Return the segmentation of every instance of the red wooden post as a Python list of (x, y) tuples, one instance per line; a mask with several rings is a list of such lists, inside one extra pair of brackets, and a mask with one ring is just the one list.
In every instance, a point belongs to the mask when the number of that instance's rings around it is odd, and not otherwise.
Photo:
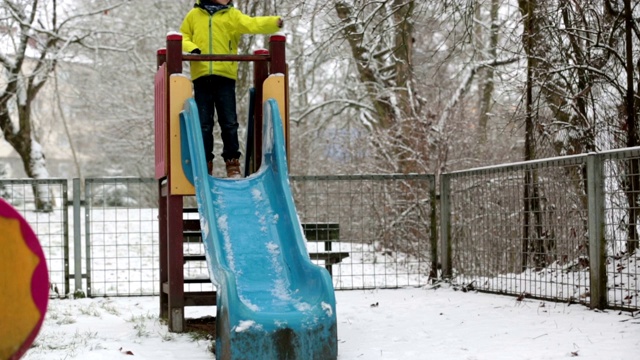
[(166, 67), (167, 69), (165, 81), (165, 92), (164, 96), (165, 102), (165, 121), (164, 128), (165, 130), (166, 158), (167, 181), (168, 195), (170, 195), (171, 191), (170, 177), (172, 165), (170, 159), (171, 150), (170, 147), (170, 115), (170, 78), (172, 74), (178, 74), (182, 73), (182, 35), (178, 33), (173, 33), (168, 35), (167, 34), (166, 47)]
[(167, 52), (166, 48), (162, 48), (157, 50), (157, 68), (158, 68), (163, 64), (166, 62), (166, 52)]
[(182, 73), (182, 35), (178, 33), (173, 33), (168, 35), (167, 34), (166, 45), (166, 60), (168, 68), (168, 73), (169, 75), (178, 73)]
[(286, 37), (283, 35), (272, 35), (270, 39), (269, 47), (270, 46), (269, 52), (271, 55), (270, 74), (275, 74), (277, 73), (286, 74), (286, 52), (285, 54)]
[(168, 242), (167, 231), (167, 193), (163, 194), (163, 190), (168, 192), (168, 188), (162, 184), (162, 179), (158, 183), (159, 205), (158, 213), (159, 229), (159, 255), (160, 265), (159, 286), (160, 294), (160, 318), (164, 319), (168, 319), (169, 300), (168, 295), (165, 291), (164, 284), (168, 282), (169, 278), (168, 273), (168, 251), (167, 246)]
[[(170, 159), (167, 160), (166, 197), (166, 207), (165, 211), (166, 221), (166, 248), (167, 264), (166, 268), (167, 280), (167, 286), (161, 290), (167, 291), (167, 301), (168, 323), (170, 331), (179, 332), (184, 331), (183, 325), (184, 321), (184, 278), (183, 227), (183, 196), (171, 194), (172, 185), (171, 178), (172, 165)], [(166, 102), (165, 111), (166, 117), (167, 155), (169, 159), (171, 152), (169, 138), (170, 120), (170, 75), (182, 73), (182, 35), (178, 33), (172, 33), (167, 36), (166, 55), (167, 78), (166, 83)]]
[(184, 266), (183, 262), (184, 258), (183, 240), (183, 196), (179, 195), (167, 195), (167, 220), (168, 280), (168, 312), (169, 310), (168, 319), (169, 330), (175, 332), (183, 332), (184, 314)]
[[(263, 95), (263, 84), (269, 74), (268, 63), (264, 61), (254, 61), (254, 85), (255, 93), (254, 122), (254, 135), (253, 139), (254, 143), (253, 152), (253, 168), (251, 173), (257, 172), (261, 164), (262, 150), (262, 137), (263, 115), (262, 101)], [(269, 51), (265, 49), (259, 49), (254, 51), (254, 55), (269, 55)]]

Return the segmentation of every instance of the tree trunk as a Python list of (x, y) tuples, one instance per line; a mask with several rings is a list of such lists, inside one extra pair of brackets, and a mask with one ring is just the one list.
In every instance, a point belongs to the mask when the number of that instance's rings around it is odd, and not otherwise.
[[(487, 142), (487, 128), (493, 103), (494, 81), (494, 67), (489, 66), (484, 70), (482, 85), (482, 90), (479, 108), (479, 123), (478, 130), (480, 137), (480, 142), (484, 144)], [(497, 60), (498, 30), (498, 13), (500, 6), (499, 0), (492, 0), (491, 3), (490, 19), (491, 23), (488, 48), (486, 52), (488, 59)]]
[[(627, 87), (626, 98), (626, 113), (627, 147), (634, 147), (638, 145), (638, 138), (636, 117), (634, 87), (634, 68), (633, 55), (632, 32), (633, 22), (631, 0), (624, 0), (625, 12), (625, 30), (626, 52)], [(630, 159), (627, 169), (626, 193), (628, 204), (628, 212), (627, 253), (633, 253), (638, 247), (638, 218), (639, 212), (638, 193), (640, 190), (640, 159)]]
[[(523, 201), (524, 210), (523, 223), (522, 266), (523, 271), (529, 267), (529, 258), (532, 254), (535, 267), (540, 268), (544, 266), (545, 258), (544, 246), (542, 246), (541, 212), (537, 170), (533, 169), (525, 169)], [(536, 61), (531, 54), (535, 53), (534, 44), (535, 20), (534, 15), (536, 4), (532, 1), (520, 1), (522, 14), (525, 21), (525, 30), (523, 34), (523, 44), (528, 55), (527, 62), (526, 100), (524, 161), (536, 159), (535, 138), (535, 128), (533, 112), (533, 90), (536, 65)]]
[[(3, 115), (0, 118), (0, 123), (4, 132), (5, 139), (15, 150), (21, 157), (25, 171), (28, 177), (33, 179), (40, 180), (49, 178), (44, 154), (41, 146), (33, 137), (29, 116), (23, 114), (19, 116), (20, 118), (20, 123), (24, 125), (18, 132), (12, 132), (13, 126), (6, 125), (12, 121), (8, 116), (6, 106), (0, 109)], [(53, 205), (48, 186), (41, 184), (32, 186), (36, 210), (46, 212), (52, 211)], [(19, 107), (24, 108), (28, 109), (28, 107)], [(26, 110), (21, 110), (20, 113)]]

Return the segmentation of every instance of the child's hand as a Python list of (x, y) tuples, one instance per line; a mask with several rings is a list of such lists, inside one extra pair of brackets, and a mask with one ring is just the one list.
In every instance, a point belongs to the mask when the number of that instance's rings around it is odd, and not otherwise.
[(284, 23), (281, 17), (280, 19), (279, 17), (277, 25), (280, 29), (281, 28), (283, 27), (283, 23)]

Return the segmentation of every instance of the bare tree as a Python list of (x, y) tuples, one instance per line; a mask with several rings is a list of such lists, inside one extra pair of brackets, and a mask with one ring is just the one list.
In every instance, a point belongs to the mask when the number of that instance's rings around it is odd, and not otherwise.
[(412, 157), (417, 153), (409, 150), (428, 142), (423, 136), (425, 128), (421, 128), (419, 122), (421, 118), (421, 106), (413, 77), (414, 17), (419, 5), (414, 1), (397, 0), (377, 3), (357, 0), (355, 1), (336, 1), (334, 6), (340, 21), (339, 28), (351, 51), (352, 59), (364, 91), (374, 110), (370, 115), (373, 130), (391, 131), (386, 139), (392, 143), (393, 150), (387, 155), (396, 160), (396, 170), (402, 172), (417, 172), (419, 160)]
[[(70, 46), (75, 43), (81, 43), (86, 35), (82, 30), (74, 27), (75, 22), (80, 15), (71, 15), (57, 0), (45, 1), (19, 1), (3, 0), (0, 6), (0, 12), (2, 19), (2, 42), (6, 50), (0, 54), (0, 59), (4, 72), (4, 86), (0, 93), (0, 125), (5, 139), (16, 151), (22, 159), (27, 176), (36, 179), (44, 179), (49, 176), (46, 165), (45, 152), (37, 138), (37, 129), (32, 116), (33, 103)], [(52, 205), (47, 193), (47, 186), (39, 186), (34, 189), (37, 209), (43, 211), (51, 209)], [(90, 16), (92, 13), (83, 15)]]
[[(632, 15), (639, 10), (632, 2), (617, 0), (591, 0), (580, 2), (519, 0), (520, 9), (524, 20), (526, 36), (522, 37), (524, 51), (528, 57), (528, 82), (526, 118), (527, 159), (549, 156), (578, 154), (591, 151), (638, 145), (637, 115), (640, 108), (633, 86), (640, 86), (637, 68), (640, 61), (640, 54), (634, 51), (634, 44), (639, 44), (638, 18)], [(627, 225), (627, 250), (632, 251), (638, 246), (637, 220), (639, 215), (637, 190), (640, 186), (640, 164), (633, 158), (619, 172), (619, 186), (625, 189), (628, 206), (627, 218), (623, 220)], [(574, 184), (585, 184), (584, 172), (579, 169), (567, 169), (567, 175), (574, 179)], [(587, 198), (585, 189), (578, 185), (574, 191), (586, 209)]]

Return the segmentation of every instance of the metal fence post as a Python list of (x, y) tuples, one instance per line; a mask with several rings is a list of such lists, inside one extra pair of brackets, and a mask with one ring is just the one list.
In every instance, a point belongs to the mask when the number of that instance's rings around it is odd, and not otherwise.
[(429, 182), (429, 194), (431, 211), (430, 212), (430, 234), (431, 256), (431, 263), (430, 280), (432, 281), (437, 280), (438, 276), (438, 233), (437, 214), (438, 208), (437, 203), (436, 180), (435, 176), (431, 176)]
[(86, 290), (86, 296), (91, 297), (92, 288), (91, 277), (91, 261), (90, 238), (90, 234), (91, 224), (90, 215), (91, 189), (92, 183), (86, 179), (85, 180), (85, 222), (85, 250), (86, 254), (85, 258), (86, 262), (86, 277), (87, 281)]
[(605, 250), (606, 240), (604, 236), (604, 200), (603, 177), (603, 155), (591, 154), (587, 158), (587, 177), (588, 199), (589, 258), (590, 278), (590, 308), (604, 309), (607, 305), (607, 286), (606, 263), (606, 254)]
[(440, 179), (441, 179), (440, 186), (440, 207), (441, 227), (440, 227), (442, 246), (441, 260), (442, 266), (442, 279), (450, 279), (452, 276), (452, 257), (451, 234), (451, 218), (450, 195), (450, 177), (446, 174), (441, 174)]
[(74, 177), (73, 182), (73, 207), (74, 251), (74, 279), (75, 283), (74, 288), (74, 294), (79, 294), (82, 290), (82, 266), (81, 259), (82, 261), (81, 236), (81, 192), (80, 179)]
[(61, 203), (63, 204), (62, 210), (63, 214), (63, 239), (65, 251), (64, 256), (64, 262), (65, 266), (64, 271), (65, 275), (64, 276), (65, 296), (67, 295), (66, 293), (70, 292), (70, 288), (69, 261), (69, 224), (68, 201), (68, 182), (65, 180), (61, 180), (62, 195), (62, 199)]

